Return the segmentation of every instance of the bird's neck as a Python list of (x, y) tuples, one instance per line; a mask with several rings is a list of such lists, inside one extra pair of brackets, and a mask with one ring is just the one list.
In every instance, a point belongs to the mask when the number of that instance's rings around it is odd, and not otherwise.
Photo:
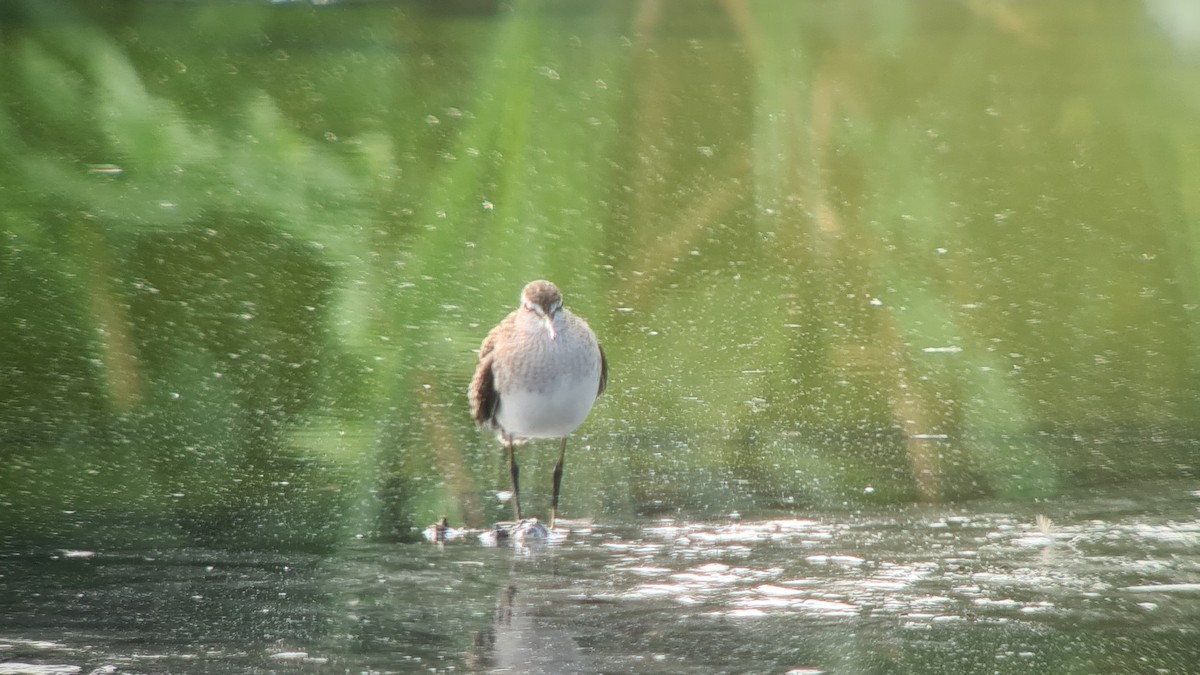
[[(533, 312), (526, 311), (521, 313), (518, 324), (523, 332), (533, 334), (540, 334), (546, 341), (550, 341), (550, 337), (547, 331), (542, 317)], [(561, 334), (562, 330), (566, 327), (566, 319), (565, 312), (561, 310), (553, 315), (552, 323), (556, 332)]]

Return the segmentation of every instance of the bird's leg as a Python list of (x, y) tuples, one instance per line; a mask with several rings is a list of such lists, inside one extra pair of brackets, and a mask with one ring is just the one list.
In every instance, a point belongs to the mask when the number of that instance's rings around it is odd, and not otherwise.
[(516, 461), (514, 444), (511, 440), (506, 443), (513, 491), (512, 499), (514, 506), (516, 521), (521, 522), (521, 512), (519, 496), (519, 468)]
[(550, 526), (551, 531), (555, 527), (555, 523), (557, 515), (561, 481), (563, 468), (565, 449), (567, 442), (567, 437), (564, 437), (561, 442), (558, 460), (553, 472), (553, 485), (551, 511)]

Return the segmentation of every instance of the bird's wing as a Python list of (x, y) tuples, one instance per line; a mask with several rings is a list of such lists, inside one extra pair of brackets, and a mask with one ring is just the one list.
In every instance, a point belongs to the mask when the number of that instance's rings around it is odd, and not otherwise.
[(597, 346), (600, 352), (601, 369), (599, 385), (598, 388), (597, 397), (606, 391), (608, 379), (608, 369), (606, 357), (603, 349), (597, 342)]
[(490, 332), (484, 340), (480, 348), (477, 368), (469, 388), (469, 399), (473, 417), (478, 426), (494, 426), (495, 415), (498, 408), (500, 399), (495, 387), (493, 368), (493, 352), (495, 347), (497, 327)]

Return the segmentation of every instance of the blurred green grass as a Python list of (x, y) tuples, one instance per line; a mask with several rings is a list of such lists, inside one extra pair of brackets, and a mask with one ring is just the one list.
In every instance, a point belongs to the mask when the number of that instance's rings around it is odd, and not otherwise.
[[(503, 454), (470, 424), (463, 397), (478, 342), (530, 278), (554, 278), (600, 335), (611, 360), (613, 385), (571, 449), (564, 505), (569, 515), (628, 519), (662, 513), (712, 515), (735, 509), (835, 509), (850, 503), (1046, 496), (1064, 488), (1194, 472), (1198, 406), (1197, 255), (1200, 79), (1194, 57), (1167, 40), (1139, 5), (844, 3), (669, 3), (490, 3), (432, 11), (429, 4), (300, 5), (16, 2), (4, 8), (0, 61), (0, 454), (0, 489), (9, 533), (59, 533), (120, 514), (145, 516), (185, 540), (328, 546), (357, 534), (405, 539), (440, 513), (477, 526), (502, 515)], [(531, 447), (525, 464), (534, 505), (549, 484), (550, 454)]]

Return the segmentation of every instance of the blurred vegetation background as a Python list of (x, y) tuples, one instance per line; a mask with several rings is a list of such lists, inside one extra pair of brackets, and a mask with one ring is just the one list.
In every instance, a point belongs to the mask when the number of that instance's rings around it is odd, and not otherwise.
[[(1195, 8), (1185, 0), (1107, 3), (628, 1), (226, 3), (10, 1), (0, 15), (0, 542), (188, 543), (323, 549), (360, 537), (407, 540), (438, 515), (479, 527), (508, 514), (494, 494), (508, 485), (500, 446), (472, 426), (464, 397), (479, 342), (531, 278), (553, 278), (601, 337), (612, 366), (610, 390), (568, 448), (564, 514), (620, 521), (666, 515), (690, 518), (995, 496), (1028, 500), (1076, 487), (1195, 475), (1200, 458), (1200, 45)], [(547, 506), (554, 444), (522, 449), (531, 508)]]

